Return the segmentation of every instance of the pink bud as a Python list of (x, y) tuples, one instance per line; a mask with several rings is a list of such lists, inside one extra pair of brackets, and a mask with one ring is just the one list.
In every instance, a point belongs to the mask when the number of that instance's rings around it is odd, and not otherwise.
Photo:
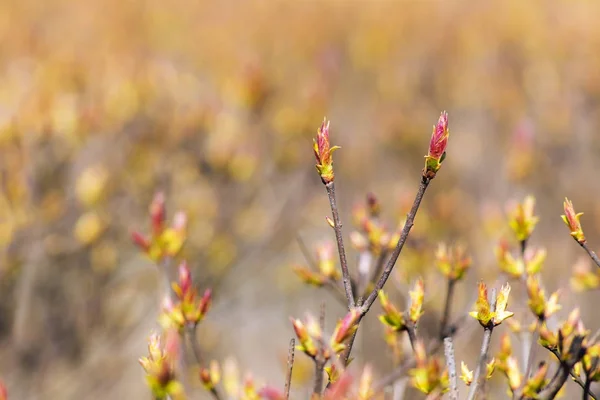
[(158, 236), (163, 230), (164, 228), (165, 217), (166, 219), (165, 197), (162, 192), (157, 192), (154, 197), (152, 202), (150, 206), (150, 214), (153, 233)]
[(135, 231), (131, 233), (131, 238), (134, 244), (139, 247), (142, 251), (146, 252), (148, 251), (150, 247), (150, 243), (148, 239), (143, 235), (139, 232)]
[(191, 291), (192, 285), (191, 273), (186, 261), (182, 261), (179, 267), (179, 286), (181, 289), (182, 294), (182, 298), (185, 298), (187, 294)]
[(260, 398), (268, 400), (281, 400), (285, 399), (284, 395), (277, 389), (271, 386), (264, 386), (258, 393), (260, 397)]
[(184, 232), (187, 226), (187, 215), (183, 212), (180, 211), (175, 214), (173, 220), (173, 229), (177, 231), (178, 232)]
[(170, 360), (174, 361), (179, 359), (180, 353), (181, 338), (179, 334), (176, 329), (170, 329), (166, 332), (165, 345), (164, 350), (165, 354)]
[(437, 124), (434, 128), (430, 143), (429, 150), (429, 156), (438, 160), (440, 160), (446, 150), (448, 139), (449, 134), (448, 129), (448, 115), (444, 110), (441, 114)]
[(211, 305), (212, 301), (212, 293), (211, 289), (206, 289), (199, 303), (199, 309), (201, 316), (205, 316), (209, 309)]

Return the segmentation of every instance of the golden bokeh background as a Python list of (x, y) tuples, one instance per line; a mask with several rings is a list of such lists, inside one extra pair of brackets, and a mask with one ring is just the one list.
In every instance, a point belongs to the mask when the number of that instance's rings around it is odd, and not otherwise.
[[(563, 197), (569, 196), (584, 214), (583, 224), (592, 247), (600, 247), (600, 182), (596, 179), (600, 149), (600, 3), (594, 1), (326, 0), (167, 1), (149, 0), (5, 0), (0, 3), (0, 372), (13, 399), (148, 398), (138, 358), (145, 353), (147, 334), (155, 328), (158, 305), (156, 268), (135, 250), (128, 237), (132, 229), (148, 230), (147, 207), (157, 189), (166, 192), (169, 214), (184, 209), (191, 221), (186, 254), (201, 288), (214, 287), (215, 305), (199, 333), (206, 355), (220, 359), (235, 354), (242, 370), (251, 370), (259, 382), (283, 383), (282, 359), (292, 332), (287, 316), (317, 311), (323, 298), (328, 302), (329, 327), (344, 311), (329, 295), (301, 286), (290, 265), (303, 262), (298, 236), (310, 247), (333, 236), (323, 217), (329, 213), (327, 198), (314, 168), (311, 139), (325, 114), (331, 121), (332, 142), (343, 148), (335, 154), (336, 179), (342, 216), (349, 234), (352, 207), (373, 191), (381, 200), (390, 226), (395, 226), (413, 199), (433, 125), (442, 110), (449, 111), (451, 136), (445, 165), (432, 185), (393, 282), (402, 291), (418, 274), (427, 277), (431, 325), (438, 319), (444, 283), (431, 266), (437, 241), (465, 242), (474, 258), (474, 267), (457, 295), (455, 312), (467, 309), (476, 295), (476, 282), (481, 278), (492, 284), (499, 275), (493, 252), (497, 240), (508, 232), (504, 216), (506, 203), (534, 193), (541, 221), (531, 243), (549, 248), (544, 277), (548, 289), (563, 288), (564, 313), (578, 305), (591, 330), (600, 327), (593, 306), (598, 292), (574, 293), (567, 284), (581, 252), (560, 220)], [(378, 323), (373, 317), (358, 338), (356, 365), (375, 360), (377, 375), (391, 368)], [(457, 355), (473, 365), (482, 333), (477, 329), (457, 339)], [(513, 307), (524, 322), (530, 317), (517, 288)], [(495, 377), (491, 388), (503, 396), (506, 382)], [(580, 389), (568, 382), (567, 392), (580, 397)]]

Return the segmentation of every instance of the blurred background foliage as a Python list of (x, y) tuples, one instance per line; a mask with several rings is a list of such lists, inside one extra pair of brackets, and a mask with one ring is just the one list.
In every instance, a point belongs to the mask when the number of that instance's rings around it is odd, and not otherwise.
[[(3, 0), (0, 9), (0, 371), (15, 399), (147, 398), (138, 357), (145, 353), (146, 337), (155, 324), (158, 305), (156, 270), (128, 241), (132, 228), (148, 229), (147, 208), (156, 189), (165, 191), (170, 212), (183, 209), (190, 216), (190, 237), (185, 251), (201, 288), (214, 286), (217, 303), (199, 333), (208, 356), (220, 358), (235, 354), (243, 371), (251, 370), (260, 382), (283, 382), (282, 366), (292, 332), (287, 316), (318, 310), (319, 302), (326, 298), (330, 322), (341, 316), (343, 308), (329, 296), (301, 286), (290, 265), (304, 262), (297, 240), (299, 236), (310, 247), (333, 236), (323, 217), (329, 213), (326, 195), (314, 169), (311, 140), (324, 115), (331, 119), (332, 143), (343, 146), (334, 156), (339, 202), (349, 229), (352, 209), (370, 190), (380, 198), (390, 226), (396, 226), (413, 199), (433, 123), (444, 108), (449, 112), (451, 135), (447, 160), (429, 192), (392, 286), (402, 288), (419, 274), (429, 281), (430, 323), (434, 326), (443, 297), (443, 280), (432, 271), (432, 259), (437, 241), (462, 242), (471, 250), (475, 266), (456, 298), (457, 314), (473, 303), (479, 278), (493, 283), (499, 273), (492, 248), (507, 231), (505, 204), (531, 193), (537, 197), (541, 221), (532, 242), (550, 249), (544, 275), (548, 288), (562, 287), (565, 310), (579, 305), (591, 329), (599, 325), (592, 306), (598, 293), (573, 294), (567, 282), (581, 253), (560, 221), (562, 200), (567, 194), (585, 215), (583, 225), (592, 246), (600, 245), (600, 183), (595, 179), (600, 149), (600, 24), (600, 3), (593, 1), (341, 1), (325, 1), (55, 0)], [(372, 319), (370, 326), (362, 329), (355, 362), (376, 361), (378, 374), (390, 369), (380, 326)], [(478, 329), (458, 340), (458, 357), (472, 358), (477, 350), (465, 345), (481, 337)], [(514, 310), (529, 318), (523, 300)]]

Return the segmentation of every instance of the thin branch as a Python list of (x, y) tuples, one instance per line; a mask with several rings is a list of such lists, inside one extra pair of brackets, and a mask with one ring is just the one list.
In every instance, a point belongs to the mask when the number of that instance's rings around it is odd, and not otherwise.
[(329, 199), (334, 223), (334, 228), (338, 249), (342, 274), (342, 279), (348, 304), (348, 310), (352, 309), (355, 305), (355, 302), (352, 285), (352, 280), (348, 268), (342, 234), (342, 226), (337, 207), (334, 182), (332, 181), (325, 185)]
[(538, 334), (539, 321), (540, 320), (536, 321), (535, 329), (532, 333), (532, 336), (527, 360), (525, 373), (524, 377), (526, 382), (529, 379), (534, 360), (533, 359), (535, 354), (535, 350), (536, 346), (533, 344), (536, 344), (538, 340), (539, 332)]
[(196, 331), (197, 333), (197, 325), (186, 325), (186, 336), (187, 336), (195, 358), (198, 365), (202, 365), (202, 359), (201, 352), (197, 338)]
[(547, 400), (554, 399), (566, 381), (571, 372), (574, 365), (582, 359), (585, 353), (585, 349), (583, 345), (585, 338), (584, 336), (575, 335), (570, 344), (568, 349), (568, 353), (566, 353), (566, 360), (560, 357), (560, 365), (555, 375), (550, 382), (538, 395), (538, 399), (543, 400)]
[(407, 239), (411, 229), (414, 224), (414, 220), (425, 192), (431, 180), (425, 177), (422, 177), (418, 191), (411, 209), (407, 216), (405, 224), (402, 230), (400, 238), (396, 247), (392, 253), (375, 287), (361, 307), (361, 312), (363, 315), (367, 313), (374, 302), (377, 299), (379, 290), (383, 288), (392, 271), (399, 256)]
[(346, 345), (346, 347), (343, 352), (341, 356), (341, 359), (343, 367), (346, 368), (348, 365), (349, 358), (351, 350), (357, 334), (358, 332), (358, 328), (353, 334)]
[(450, 332), (447, 332), (447, 325), (450, 318), (451, 312), (451, 307), (453, 300), (454, 291), (456, 280), (450, 278), (448, 281), (446, 298), (445, 301), (444, 311), (442, 317), (440, 329), (440, 338), (444, 338), (450, 335)]
[[(484, 329), (484, 333), (477, 367), (474, 374), (473, 383), (471, 384), (469, 394), (467, 400), (474, 400), (480, 387), (484, 385), (486, 378), (482, 371), (484, 370), (490, 346), (492, 333), (494, 328), (492, 320)], [(491, 312), (494, 313), (496, 306), (496, 291), (494, 288), (491, 293), (492, 301)]]
[(414, 351), (415, 350), (415, 346), (417, 342), (416, 332), (416, 328), (414, 324), (412, 322), (408, 322), (406, 326), (406, 331), (408, 335), (412, 350)]
[[(584, 391), (586, 390), (584, 382), (581, 379), (577, 374), (575, 374), (573, 370), (572, 371), (571, 369), (570, 374), (574, 382), (578, 384)], [(560, 356), (556, 349), (547, 349), (557, 358), (560, 362)], [(596, 395), (593, 393), (588, 388), (588, 393), (591, 398), (595, 400), (598, 400)]]
[(313, 394), (320, 398), (322, 393), (323, 387), (323, 377), (324, 369), (326, 361), (324, 357), (325, 348), (325, 344), (322, 336), (325, 328), (325, 303), (322, 302), (320, 312), (319, 321), (321, 332), (321, 336), (319, 340), (319, 347), (317, 355), (315, 358), (315, 382), (313, 392)]
[(288, 400), (290, 392), (293, 367), (295, 355), (295, 338), (290, 339), (288, 355), (287, 364), (287, 371), (285, 384), (284, 389), (284, 400)]
[(586, 374), (585, 386), (584, 387), (582, 400), (588, 400), (589, 398), (591, 383), (591, 379)]
[(453, 342), (451, 337), (444, 337), (444, 352), (449, 375), (450, 391), (449, 395), (451, 400), (458, 400), (459, 397), (458, 386), (456, 368), (456, 363), (455, 359)]
[(581, 247), (587, 252), (590, 257), (599, 268), (600, 266), (600, 259), (596, 253), (592, 250), (591, 250), (587, 244), (587, 242), (582, 242), (584, 243), (580, 243)]
[(565, 362), (561, 362), (559, 367), (555, 375), (547, 386), (539, 393), (537, 398), (547, 400), (554, 399), (566, 381), (570, 373), (571, 368)]

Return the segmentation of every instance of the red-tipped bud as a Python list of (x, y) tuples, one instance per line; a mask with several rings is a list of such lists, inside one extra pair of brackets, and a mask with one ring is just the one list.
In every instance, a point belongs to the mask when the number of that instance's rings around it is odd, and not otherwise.
[(429, 147), (429, 153), (428, 155), (438, 160), (440, 160), (446, 150), (449, 135), (448, 126), (448, 114), (444, 110), (439, 117), (437, 125), (434, 127)]
[(150, 210), (149, 210), (151, 218), (152, 228), (154, 235), (158, 236), (163, 231), (166, 216), (165, 199), (165, 195), (161, 192), (156, 193), (150, 206)]
[(206, 289), (199, 303), (198, 309), (200, 313), (201, 318), (202, 318), (206, 315), (209, 310), (212, 303), (212, 293), (211, 289)]
[(564, 210), (565, 214), (561, 216), (563, 220), (569, 229), (571, 233), (571, 235), (578, 243), (583, 244), (586, 242), (586, 239), (581, 226), (580, 218), (583, 213), (576, 213), (572, 203), (569, 199), (565, 198), (564, 206)]
[(300, 344), (296, 348), (299, 350), (304, 352), (308, 355), (313, 358), (317, 355), (318, 351), (316, 344), (309, 333), (307, 328), (301, 320), (297, 319), (291, 318), (292, 325)]
[(185, 298), (189, 294), (193, 287), (190, 269), (186, 261), (182, 261), (179, 267), (179, 286), (181, 293), (179, 293), (181, 298)]
[(142, 234), (139, 232), (135, 231), (131, 233), (131, 238), (134, 244), (140, 248), (143, 252), (148, 252), (150, 249), (151, 244), (149, 240)]
[(433, 127), (433, 131), (430, 142), (428, 155), (425, 157), (426, 161), (425, 168), (423, 172), (426, 177), (431, 178), (435, 177), (436, 173), (438, 172), (445, 157), (448, 139), (449, 138), (448, 119), (448, 115), (444, 110), (441, 114), (437, 124)]
[(313, 148), (317, 163), (316, 168), (324, 184), (327, 184), (334, 181), (333, 161), (332, 156), (333, 151), (339, 148), (338, 146), (330, 147), (329, 130), (329, 122), (325, 118), (317, 132), (317, 136), (314, 140)]
[(356, 322), (361, 318), (360, 312), (356, 309), (352, 309), (343, 319), (338, 322), (335, 329), (331, 339), (331, 346), (334, 352), (338, 353), (343, 350), (346, 346), (342, 343), (353, 335), (357, 328)]

